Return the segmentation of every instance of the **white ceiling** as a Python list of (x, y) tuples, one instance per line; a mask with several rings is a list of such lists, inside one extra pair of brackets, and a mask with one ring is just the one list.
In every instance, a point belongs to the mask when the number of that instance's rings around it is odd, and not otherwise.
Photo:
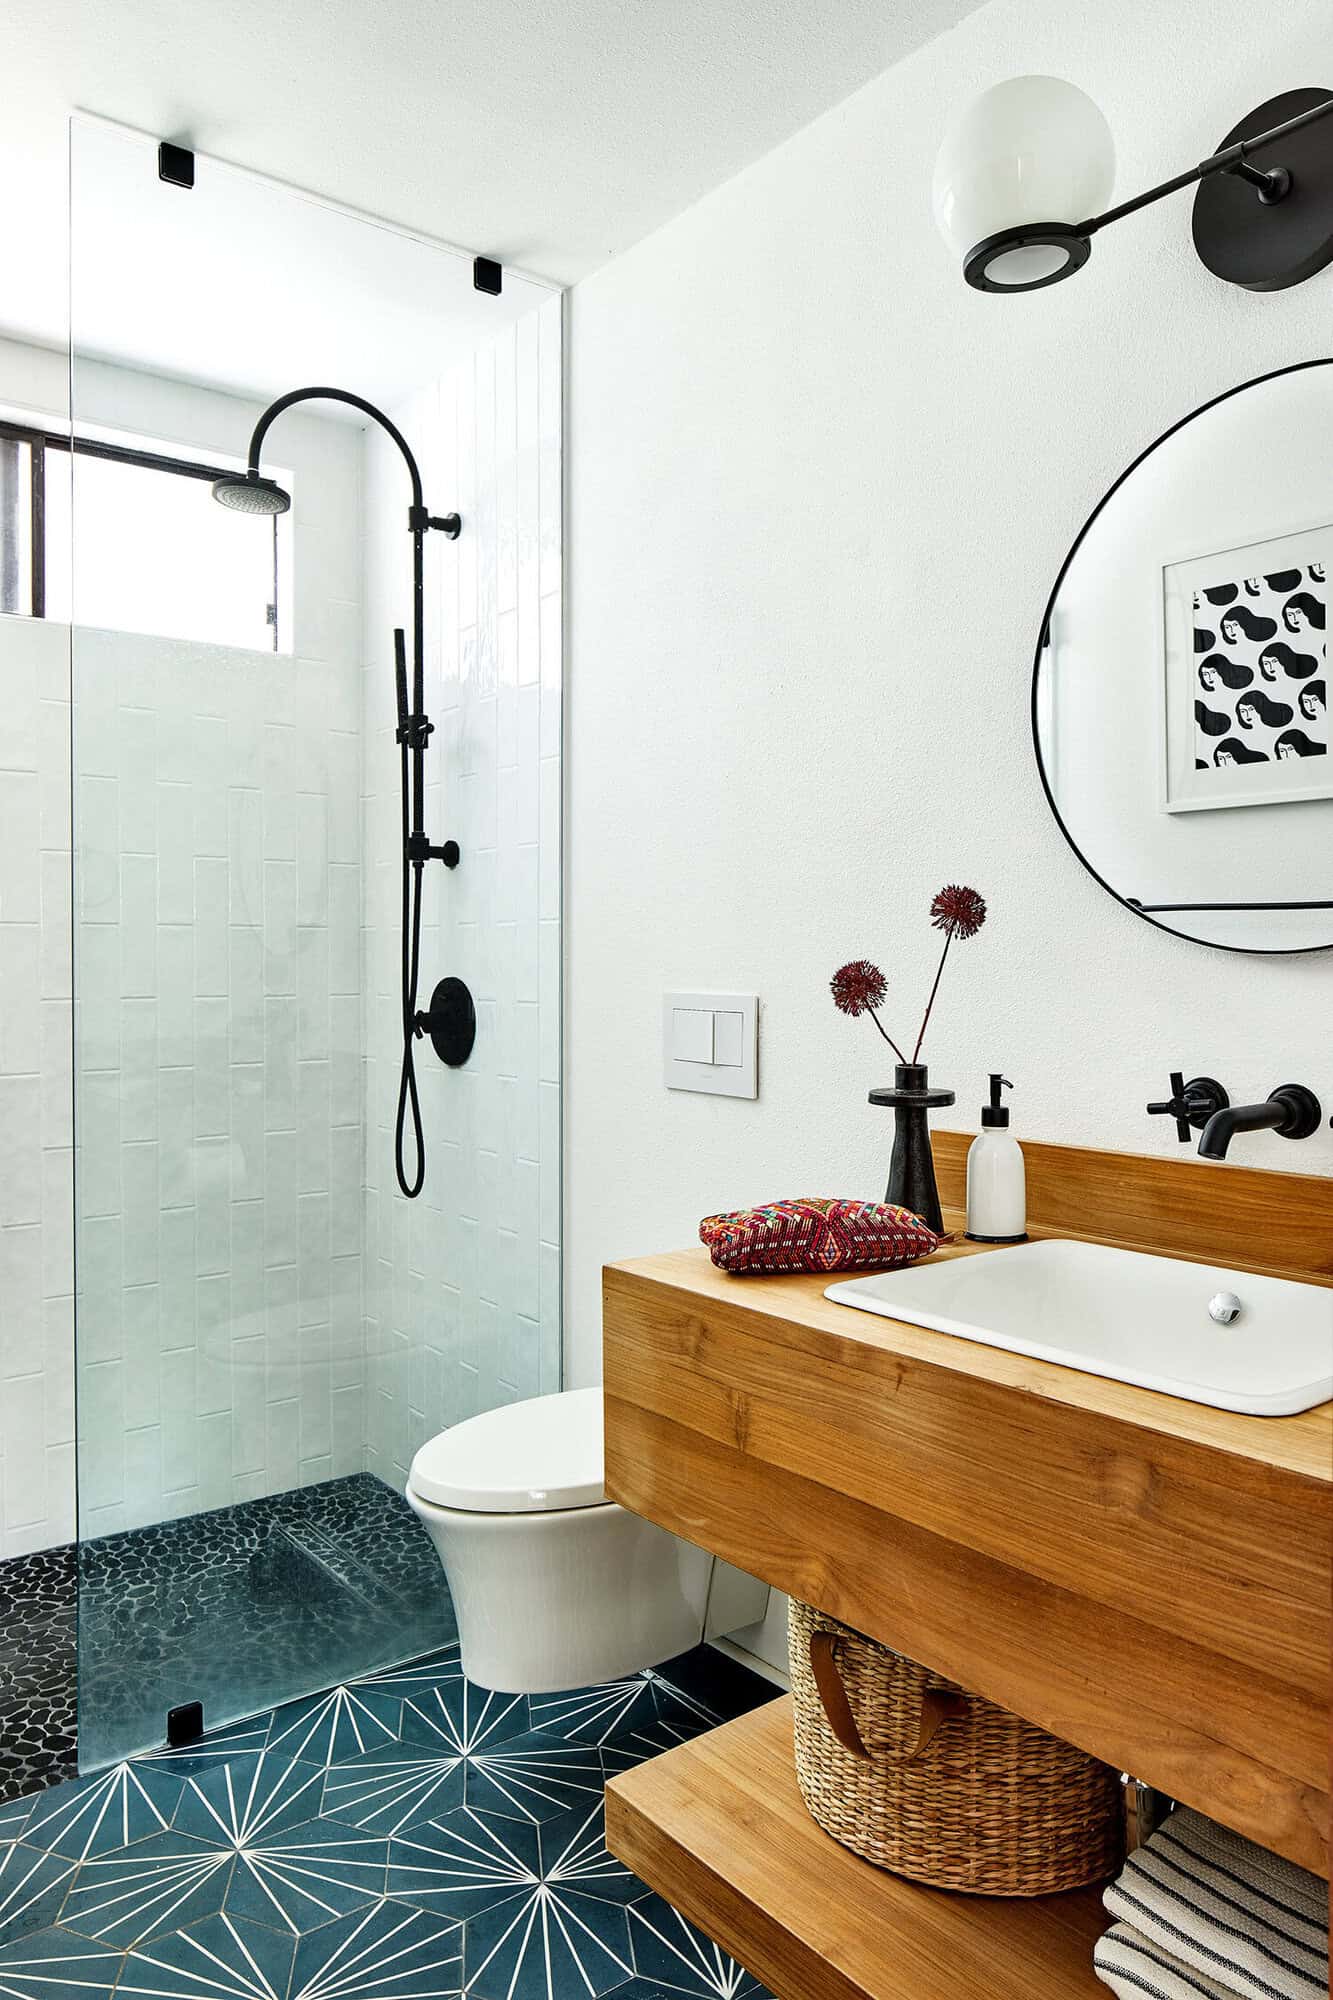
[(64, 338), (66, 115), (77, 107), (168, 137), (565, 284), (576, 280), (648, 233), (886, 67), (972, 11), (979, 0), (505, 0), (130, 0), (5, 0), (0, 38), (5, 104), (0, 147), (6, 213), (0, 327), (51, 342)]
[[(155, 141), (102, 121), (77, 116), (70, 136), (72, 182), (70, 320), (75, 356), (75, 412), (85, 415), (79, 364), (87, 356), (227, 390), (261, 402), (300, 383), (350, 384), (376, 404), (392, 409), (422, 384), (438, 379), (450, 356), (465, 353), (551, 296), (545, 284), (508, 273), (499, 298), (474, 289), (471, 258), (197, 154), (195, 186), (188, 192), (159, 180)], [(319, 414), (337, 417), (338, 406), (329, 404)]]

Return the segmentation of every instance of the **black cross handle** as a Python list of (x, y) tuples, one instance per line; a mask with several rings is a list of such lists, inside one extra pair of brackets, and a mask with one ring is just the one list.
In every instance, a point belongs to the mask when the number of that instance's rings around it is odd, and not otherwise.
[(1212, 1077), (1195, 1077), (1186, 1084), (1181, 1071), (1173, 1071), (1170, 1076), (1171, 1096), (1167, 1100), (1149, 1103), (1146, 1108), (1149, 1115), (1163, 1115), (1175, 1118), (1179, 1143), (1190, 1143), (1192, 1131), (1202, 1131), (1214, 1112), (1227, 1107), (1230, 1101), (1226, 1089)]

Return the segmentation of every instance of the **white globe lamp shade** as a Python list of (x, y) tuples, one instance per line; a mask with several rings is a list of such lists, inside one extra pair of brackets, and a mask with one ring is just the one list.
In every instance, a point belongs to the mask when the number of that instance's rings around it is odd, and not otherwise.
[[(941, 147), (934, 172), (933, 205), (938, 228), (973, 283), (990, 290), (1026, 290), (1056, 281), (1087, 261), (1088, 244), (1069, 227), (1093, 218), (1108, 205), (1114, 180), (1115, 156), (1111, 130), (1097, 105), (1075, 85), (1047, 75), (1010, 79), (987, 90), (956, 119)], [(979, 260), (973, 252), (1014, 231), (1027, 240), (1002, 241)]]

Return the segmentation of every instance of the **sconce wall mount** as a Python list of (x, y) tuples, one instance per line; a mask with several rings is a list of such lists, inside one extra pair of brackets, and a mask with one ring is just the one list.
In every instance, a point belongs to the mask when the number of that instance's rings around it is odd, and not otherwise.
[[(1201, 261), (1220, 279), (1257, 291), (1277, 291), (1306, 281), (1333, 261), (1333, 124), (1321, 122), (1333, 109), (1333, 93), (1311, 88), (1289, 91), (1256, 108), (1228, 133), (1218, 153), (1224, 160), (1235, 148), (1246, 148), (1239, 165), (1204, 175), (1195, 196), (1192, 226), (1194, 244)], [(1285, 136), (1259, 143), (1276, 126)], [(1261, 183), (1263, 168), (1274, 178), (1267, 190)]]
[(973, 105), (947, 136), (936, 165), (934, 198), (937, 221), (973, 288), (993, 292), (1033, 291), (1063, 280), (1088, 262), (1094, 234), (1176, 192), (1194, 185), (1193, 241), (1201, 261), (1219, 278), (1251, 290), (1274, 291), (1302, 283), (1333, 260), (1333, 92), (1313, 87), (1288, 91), (1257, 107), (1229, 132), (1217, 151), (1196, 166), (1119, 205), (1089, 215), (1083, 204), (1110, 196), (1115, 151), (1104, 117), (1088, 97), (1061, 79), (1029, 76), (995, 86)]

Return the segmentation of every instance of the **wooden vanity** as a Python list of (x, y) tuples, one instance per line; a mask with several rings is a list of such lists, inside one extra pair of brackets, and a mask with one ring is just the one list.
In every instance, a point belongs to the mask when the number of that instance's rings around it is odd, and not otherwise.
[[(608, 1266), (604, 1283), (607, 1491), (616, 1500), (1310, 1868), (1328, 1874), (1330, 1589), (1333, 1405), (1279, 1420), (1233, 1415), (828, 1303), (822, 1278), (728, 1278), (699, 1248)], [(805, 1815), (792, 1770), (790, 1704), (782, 1700), (614, 1780), (608, 1790), (608, 1838), (618, 1854), (786, 2000), (1097, 1994), (1090, 1947), (1103, 1922), (1098, 1892), (1003, 1904), (926, 1890), (875, 1870), (835, 1845)], [(1027, 1144), (1030, 1233), (1079, 1237), (1333, 1284), (1333, 1179)], [(946, 1223), (960, 1231), (966, 1135), (934, 1135)], [(940, 1256), (1005, 1255), (958, 1241)]]

